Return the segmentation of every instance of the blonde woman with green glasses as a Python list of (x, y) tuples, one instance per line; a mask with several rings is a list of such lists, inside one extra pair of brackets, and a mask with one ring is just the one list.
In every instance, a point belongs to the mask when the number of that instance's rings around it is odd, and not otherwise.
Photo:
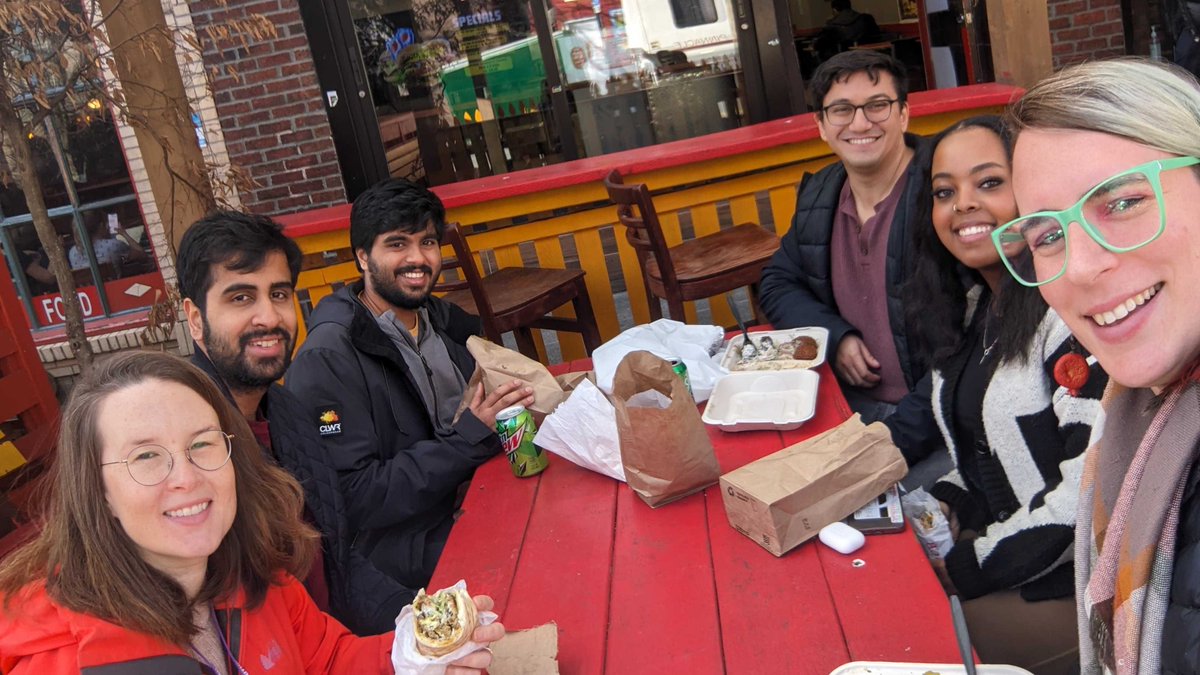
[(1200, 85), (1176, 68), (1141, 60), (1093, 62), (1064, 70), (1033, 87), (1009, 112), (1009, 122), (1017, 135), (1013, 163), (1014, 191), (1021, 217), (993, 231), (993, 242), (1002, 251), (1024, 248), (1007, 268), (1021, 283), (1038, 288), (1080, 341), (1097, 358), (1112, 381), (1104, 399), (1104, 431), (1089, 451), (1082, 481), (1075, 555), (1082, 673), (1199, 673), (1200, 665), (1200, 472), (1194, 471), (1200, 452), (1200, 389), (1196, 380), (1200, 343), (1200, 213)]

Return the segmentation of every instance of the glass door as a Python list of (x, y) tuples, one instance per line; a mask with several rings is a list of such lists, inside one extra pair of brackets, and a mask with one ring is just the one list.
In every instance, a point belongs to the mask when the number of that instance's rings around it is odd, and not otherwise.
[[(763, 21), (747, 16), (750, 0), (745, 0), (673, 0), (326, 0), (306, 5), (305, 19), (339, 154), (351, 198), (375, 180), (391, 175), (438, 185), (699, 136), (794, 112), (790, 100), (766, 94), (764, 82), (787, 79), (758, 72), (773, 56), (760, 51), (792, 40), (760, 42)], [(747, 57), (752, 73), (745, 75)]]

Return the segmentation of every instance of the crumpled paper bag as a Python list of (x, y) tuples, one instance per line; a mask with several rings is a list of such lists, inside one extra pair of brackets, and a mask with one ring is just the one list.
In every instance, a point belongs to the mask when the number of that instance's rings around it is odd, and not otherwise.
[(535, 444), (582, 467), (624, 482), (625, 472), (622, 461), (614, 406), (600, 390), (588, 380), (584, 379), (558, 408), (544, 419), (534, 439)]
[(903, 456), (891, 442), (890, 431), (881, 423), (864, 425), (857, 413), (837, 427), (749, 463), (721, 476), (721, 492), (729, 524), (778, 557), (817, 534), (820, 529), (853, 513), (903, 477), (908, 470)]
[(615, 374), (612, 396), (620, 442), (620, 449), (627, 482), (637, 495), (651, 507), (656, 507), (697, 492), (717, 482), (721, 472), (711, 442), (696, 405), (688, 394), (683, 382), (673, 371), (669, 363), (649, 352), (636, 351), (625, 356)]
[[(397, 619), (391, 656), (392, 664), (396, 675), (444, 675), (449, 664), (485, 647), (470, 640), (457, 650), (440, 657), (425, 656), (418, 651), (414, 629), (414, 613), (411, 604), (403, 608)], [(478, 612), (478, 625), (488, 625), (498, 620), (498, 615), (492, 612)], [(452, 588), (466, 590), (465, 580), (459, 580)]]
[(557, 625), (552, 622), (527, 630), (508, 632), (503, 638), (492, 645), (493, 661), (487, 670), (490, 675), (557, 675), (559, 671), (557, 659)]
[(520, 353), (472, 335), (467, 342), (467, 347), (476, 361), (476, 369), (467, 385), (459, 413), (467, 406), (473, 393), (482, 381), (485, 395), (501, 385), (518, 379), (533, 388), (534, 402), (526, 408), (533, 416), (536, 425), (540, 426), (544, 417), (554, 410), (567, 396), (570, 390), (564, 389), (563, 382), (573, 382), (584, 375), (574, 373), (557, 378), (551, 374), (544, 365)]
[(617, 368), (626, 355), (635, 351), (647, 351), (663, 359), (680, 358), (687, 367), (693, 396), (697, 403), (707, 400), (718, 379), (725, 374), (711, 358), (723, 345), (724, 329), (716, 326), (690, 325), (668, 319), (661, 319), (651, 323), (630, 328), (595, 350), (592, 356), (597, 384), (602, 391), (611, 393)]

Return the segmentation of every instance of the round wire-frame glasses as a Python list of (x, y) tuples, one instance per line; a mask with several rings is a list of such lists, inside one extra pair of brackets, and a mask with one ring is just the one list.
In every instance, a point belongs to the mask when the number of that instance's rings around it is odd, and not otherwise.
[[(133, 448), (123, 460), (99, 463), (101, 467), (116, 464), (124, 464), (133, 480), (143, 486), (154, 486), (164, 481), (173, 469), (175, 453), (161, 445), (147, 444)], [(196, 435), (184, 450), (186, 459), (199, 469), (210, 472), (220, 470), (229, 460), (232, 453), (232, 439), (235, 437), (220, 430), (207, 430)]]
[[(1154, 160), (1121, 172), (1101, 182), (1089, 190), (1072, 206), (1067, 209), (1040, 211), (1013, 220), (991, 232), (992, 241), (1010, 274), (1022, 285), (1033, 288), (1053, 282), (1065, 274), (1070, 254), (1069, 224), (1077, 223), (1092, 240), (1111, 253), (1126, 253), (1140, 248), (1156, 240), (1165, 230), (1166, 216), (1161, 179), (1162, 171), (1200, 165), (1200, 157), (1185, 156), (1162, 160)], [(1091, 198), (1126, 178), (1138, 174), (1143, 175), (1153, 191), (1158, 214), (1158, 223), (1155, 232), (1136, 244), (1119, 247), (1107, 241), (1096, 225), (1088, 221), (1084, 214), (1084, 208)], [(1025, 231), (1033, 223), (1041, 223), (1047, 219), (1055, 222), (1059, 229), (1053, 235), (1061, 237), (1063, 244), (1062, 250), (1054, 255), (1061, 255), (1062, 263), (1058, 272), (1044, 279), (1025, 278), (1034, 274), (1032, 267), (1039, 256), (1026, 237)], [(1015, 243), (1020, 243), (1030, 248), (1031, 256), (1017, 256), (1018, 261), (1011, 260), (1005, 247)], [(1017, 265), (1030, 266), (1027, 270), (1019, 269)]]

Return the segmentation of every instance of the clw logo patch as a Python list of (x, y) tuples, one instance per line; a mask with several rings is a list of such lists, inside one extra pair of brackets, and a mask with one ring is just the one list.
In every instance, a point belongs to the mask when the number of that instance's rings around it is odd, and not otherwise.
[(335, 409), (329, 408), (319, 408), (317, 412), (318, 430), (321, 436), (341, 435), (342, 431), (342, 424), (340, 421), (340, 417)]

